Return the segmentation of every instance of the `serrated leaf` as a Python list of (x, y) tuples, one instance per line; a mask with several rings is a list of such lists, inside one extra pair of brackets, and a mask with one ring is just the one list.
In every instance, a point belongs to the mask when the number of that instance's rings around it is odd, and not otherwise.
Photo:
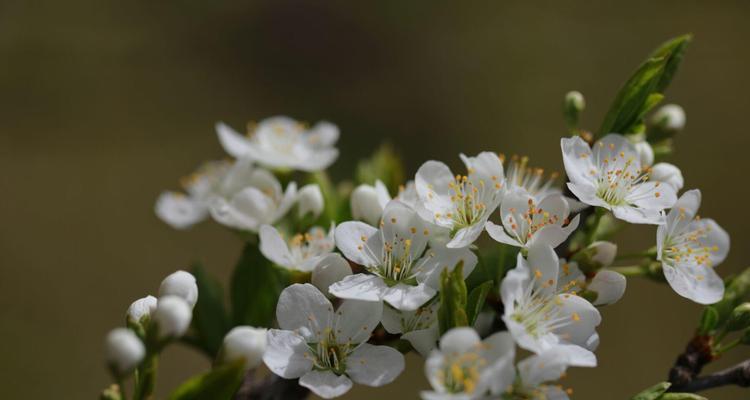
[(447, 269), (442, 270), (441, 277), (440, 308), (438, 314), (440, 333), (442, 334), (452, 328), (460, 326), (468, 326), (468, 319), (466, 311), (467, 299), (467, 291), (463, 276), (463, 261), (460, 261), (452, 272)]
[(169, 400), (227, 400), (231, 399), (243, 381), (244, 375), (244, 363), (241, 359), (239, 362), (232, 363), (216, 367), (210, 372), (193, 377), (184, 383), (179, 387), (169, 396)]
[(625, 134), (632, 133), (633, 129), (641, 124), (644, 115), (662, 99), (662, 93), (670, 83), (680, 64), (690, 38), (689, 36), (682, 36), (671, 40), (658, 48), (647, 60), (643, 62), (635, 72), (626, 82), (616, 96), (606, 115), (598, 133), (598, 138), (610, 132)]
[(231, 291), (232, 319), (235, 325), (250, 325), (256, 327), (271, 327), (275, 314), (277, 301), (284, 284), (286, 276), (261, 254), (255, 243), (247, 243), (244, 249), (242, 255), (235, 268), (231, 283)]
[(195, 277), (197, 282), (199, 297), (194, 309), (192, 324), (197, 334), (197, 341), (196, 345), (210, 353), (209, 356), (215, 357), (221, 345), (224, 336), (230, 328), (230, 324), (224, 303), (224, 296), (221, 284), (208, 274), (208, 272), (199, 264), (195, 264), (191, 271)]
[(666, 382), (661, 382), (645, 390), (634, 396), (633, 396), (631, 400), (657, 400), (668, 390), (672, 383)]
[(484, 305), (487, 295), (494, 286), (494, 282), (491, 280), (483, 283), (472, 290), (468, 295), (466, 311), (469, 326), (473, 326)]

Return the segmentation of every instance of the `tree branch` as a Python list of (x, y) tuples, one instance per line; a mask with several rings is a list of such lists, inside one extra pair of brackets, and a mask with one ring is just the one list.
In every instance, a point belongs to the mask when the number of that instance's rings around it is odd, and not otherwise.
[(689, 392), (696, 393), (705, 390), (722, 386), (731, 385), (736, 385), (742, 387), (750, 387), (750, 359), (734, 366), (713, 374), (695, 378), (686, 384), (680, 387), (674, 386), (669, 391)]
[(696, 336), (687, 345), (684, 352), (678, 356), (678, 357), (669, 373), (669, 381), (674, 389), (681, 388), (695, 379), (700, 373), (703, 367), (713, 359), (711, 348), (711, 336)]
[(309, 394), (309, 390), (299, 385), (296, 379), (291, 380), (281, 378), (273, 374), (263, 378), (256, 376), (256, 372), (252, 370), (247, 373), (239, 390), (235, 395), (234, 400), (299, 400), (306, 399)]

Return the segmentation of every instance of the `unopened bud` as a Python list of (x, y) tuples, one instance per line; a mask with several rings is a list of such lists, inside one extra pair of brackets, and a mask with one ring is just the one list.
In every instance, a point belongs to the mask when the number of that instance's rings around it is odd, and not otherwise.
[(750, 303), (746, 302), (734, 308), (729, 317), (726, 324), (726, 329), (729, 331), (736, 331), (744, 329), (750, 327)]
[(576, 91), (570, 91), (565, 95), (564, 106), (563, 112), (569, 127), (573, 127), (577, 126), (578, 121), (580, 113), (585, 109), (585, 101), (584, 97), (580, 92)]
[(593, 303), (595, 305), (608, 305), (617, 302), (623, 295), (626, 289), (626, 278), (621, 274), (615, 271), (607, 270), (600, 270), (588, 285), (587, 290), (594, 292), (597, 294), (596, 298)]
[(145, 355), (145, 347), (141, 341), (134, 332), (126, 328), (115, 328), (107, 334), (105, 342), (107, 361), (118, 374), (124, 374), (134, 369), (143, 359)]
[(302, 218), (308, 214), (312, 214), (313, 218), (317, 218), (322, 212), (324, 208), (324, 197), (318, 184), (309, 184), (302, 187), (297, 194), (298, 212), (299, 217)]
[(255, 328), (248, 326), (238, 326), (229, 331), (224, 338), (221, 356), (221, 361), (225, 363), (237, 361), (242, 359), (246, 370), (258, 367), (261, 363), (267, 344), (266, 334), (268, 330), (261, 328)]
[(381, 217), (385, 205), (381, 203), (378, 192), (375, 187), (366, 184), (362, 184), (355, 188), (351, 195), (350, 202), (352, 218), (363, 221), (376, 227)]
[(331, 253), (321, 260), (312, 272), (311, 283), (319, 289), (324, 294), (329, 297), (331, 296), (328, 290), (331, 285), (340, 281), (353, 273), (349, 264), (342, 256), (337, 253)]
[(652, 165), (654, 161), (654, 151), (650, 144), (644, 140), (635, 143), (635, 149), (639, 156), (641, 167), (645, 168)]
[(617, 253), (617, 246), (613, 243), (605, 241), (596, 241), (574, 255), (571, 260), (577, 262), (580, 269), (585, 272), (590, 273), (597, 271), (612, 264)]
[(140, 324), (145, 318), (150, 318), (157, 306), (157, 299), (153, 296), (150, 295), (132, 302), (127, 311), (127, 320), (129, 323)]
[(684, 110), (681, 106), (674, 104), (668, 104), (663, 106), (653, 114), (651, 123), (665, 130), (670, 131), (675, 133), (680, 131), (684, 128), (686, 121), (686, 116)]
[(678, 191), (681, 190), (684, 185), (684, 179), (679, 168), (672, 164), (666, 163), (657, 163), (651, 168), (649, 178), (651, 181), (668, 183)]
[(191, 274), (185, 271), (179, 270), (166, 277), (162, 282), (159, 289), (159, 297), (169, 296), (167, 295), (177, 296), (183, 299), (188, 304), (190, 308), (194, 307), (197, 301), (198, 295), (198, 289), (195, 277)]
[(189, 327), (192, 317), (192, 310), (188, 303), (181, 297), (173, 295), (168, 295), (159, 298), (157, 308), (154, 313), (153, 318), (157, 325), (160, 338), (177, 338), (183, 336)]

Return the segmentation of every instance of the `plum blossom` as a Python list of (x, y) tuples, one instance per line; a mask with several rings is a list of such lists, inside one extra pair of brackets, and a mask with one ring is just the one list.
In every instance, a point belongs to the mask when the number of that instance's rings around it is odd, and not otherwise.
[(640, 157), (633, 144), (620, 134), (609, 134), (595, 143), (593, 149), (579, 137), (563, 138), (561, 144), (565, 168), (570, 181), (567, 186), (583, 203), (611, 210), (617, 218), (633, 223), (660, 224), (664, 222), (663, 210), (672, 206), (676, 200), (676, 192), (673, 186), (656, 182), (650, 182), (647, 168), (641, 165)]
[(657, 231), (657, 259), (661, 262), (665, 277), (670, 285), (679, 295), (701, 304), (712, 304), (720, 300), (724, 293), (724, 283), (714, 270), (727, 256), (730, 246), (730, 237), (714, 220), (701, 218), (697, 214), (701, 201), (701, 191), (694, 189), (685, 192), (668, 214), (666, 224), (659, 227)]
[(497, 154), (490, 152), (483, 152), (475, 157), (460, 156), (467, 169), (467, 175), (454, 175), (445, 163), (434, 161), (428, 161), (419, 168), (415, 180), (416, 190), (420, 201), (417, 204), (417, 211), (424, 220), (444, 228), (450, 231), (450, 239), (445, 246), (449, 248), (462, 248), (471, 245), (480, 235), (488, 218), (501, 202), (505, 182), (503, 164)]
[(654, 181), (663, 182), (669, 184), (674, 187), (677, 192), (682, 189), (684, 185), (684, 179), (680, 169), (673, 164), (661, 162), (656, 164), (651, 167), (649, 175), (651, 180)]
[(488, 233), (495, 241), (513, 246), (527, 248), (537, 242), (544, 243), (552, 247), (556, 247), (565, 241), (570, 234), (577, 228), (579, 221), (579, 215), (569, 222), (569, 209), (567, 201), (559, 194), (550, 194), (539, 201), (523, 189), (517, 188), (506, 194), (500, 206), (501, 226), (489, 221), (485, 225)]
[(313, 227), (307, 232), (303, 234), (297, 234), (286, 240), (277, 229), (269, 225), (262, 226), (259, 233), (261, 253), (268, 259), (278, 265), (290, 270), (309, 272), (313, 271), (320, 261), (334, 250), (335, 246), (334, 233), (334, 224), (327, 233), (320, 227)]
[(512, 385), (515, 375), (513, 367), (513, 361), (515, 350), (512, 337), (506, 332), (499, 332), (487, 337), (483, 342), (474, 329), (467, 327), (458, 327), (448, 331), (440, 338), (439, 349), (433, 350), (427, 359), (425, 365), (425, 373), (434, 391), (423, 391), (420, 396), (426, 400), (457, 400), (484, 399), (494, 386), (505, 388)]
[(219, 358), (221, 362), (230, 363), (235, 361), (242, 360), (245, 371), (257, 367), (262, 364), (262, 357), (267, 346), (267, 329), (263, 328), (256, 328), (249, 326), (238, 326), (231, 329), (224, 337)]
[[(518, 362), (516, 368), (517, 372), (516, 377), (512, 385), (504, 390), (504, 394), (508, 399), (517, 400), (567, 400), (572, 392), (572, 389), (565, 389), (555, 382), (563, 377), (568, 367), (574, 365), (585, 367), (594, 367), (597, 361), (589, 354), (582, 353), (582, 349), (576, 346), (568, 345), (558, 345), (547, 350), (540, 354), (530, 356)], [(501, 393), (496, 386), (493, 393)], [(586, 361), (580, 363), (582, 359)]]
[[(352, 215), (354, 219), (363, 221), (371, 225), (378, 225), (383, 211), (386, 205), (393, 199), (384, 183), (377, 179), (374, 185), (361, 184), (351, 193), (350, 203)], [(410, 181), (404, 186), (400, 186), (398, 195), (394, 198), (414, 209), (418, 200), (414, 182)]]
[[(525, 156), (512, 155), (507, 162), (504, 155), (500, 155), (500, 159), (504, 161), (504, 165), (506, 177), (505, 191), (513, 191), (519, 189), (523, 189), (538, 201), (551, 195), (562, 195), (562, 190), (555, 183), (559, 176), (559, 172), (553, 172), (546, 176), (544, 169), (529, 166), (529, 157)], [(563, 196), (567, 203), (571, 212), (577, 212), (587, 207), (587, 205), (567, 196)]]
[(272, 372), (286, 379), (299, 379), (299, 384), (308, 388), (320, 397), (329, 398), (340, 396), (349, 391), (354, 382), (375, 387), (384, 385), (394, 380), (404, 370), (404, 356), (392, 347), (373, 345), (366, 343), (381, 319), (383, 303), (352, 300), (345, 300), (335, 311), (331, 303), (320, 291), (310, 284), (295, 284), (288, 287), (282, 292), (277, 305), (277, 318), (280, 328), (268, 330), (267, 347), (262, 360)]
[(186, 229), (207, 218), (209, 214), (209, 204), (217, 188), (232, 166), (230, 161), (212, 161), (204, 164), (193, 174), (180, 181), (186, 193), (167, 191), (163, 192), (156, 201), (155, 212), (160, 219), (175, 229)]
[(221, 121), (216, 124), (216, 130), (219, 140), (226, 152), (236, 158), (248, 158), (267, 168), (276, 169), (292, 169), (310, 172), (324, 170), (337, 159), (339, 152), (334, 146), (339, 137), (339, 131), (337, 126), (328, 122), (320, 122), (310, 128), (291, 118), (283, 116), (275, 116), (263, 120), (250, 129), (247, 137), (243, 136)]
[(430, 351), (435, 348), (439, 335), (437, 315), (439, 304), (436, 298), (426, 304), (413, 311), (400, 311), (386, 304), (383, 309), (382, 325), (387, 332), (393, 334), (401, 334), (401, 338), (409, 342), (421, 355), (425, 356), (429, 355)]
[(344, 222), (336, 228), (335, 236), (337, 245), (347, 259), (364, 267), (367, 272), (352, 275), (331, 286), (328, 290), (337, 297), (370, 301), (385, 301), (400, 310), (409, 311), (415, 310), (429, 300), (437, 293), (440, 272), (445, 268), (453, 269), (459, 261), (463, 261), (465, 277), (472, 271), (477, 261), (476, 256), (468, 249), (450, 249), (439, 246), (427, 247), (431, 232), (414, 210), (398, 200), (393, 200), (386, 206), (379, 229), (361, 222), (353, 221)]
[[(585, 299), (574, 294), (581, 284), (580, 272), (570, 272), (571, 265), (566, 263), (560, 265), (560, 261), (550, 246), (543, 244), (535, 244), (528, 249), (528, 260), (519, 253), (516, 267), (507, 274), (501, 284), (501, 296), (504, 306), (503, 319), (516, 342), (519, 346), (535, 353), (540, 354), (556, 345), (565, 344), (581, 346), (581, 354), (588, 354), (598, 343), (598, 336), (595, 330), (601, 320), (598, 310)], [(577, 360), (573, 360), (573, 365), (577, 365)]]

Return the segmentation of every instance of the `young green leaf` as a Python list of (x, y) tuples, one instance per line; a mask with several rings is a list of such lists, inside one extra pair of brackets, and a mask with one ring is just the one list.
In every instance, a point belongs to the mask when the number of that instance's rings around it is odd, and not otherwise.
[(232, 318), (235, 325), (250, 325), (256, 327), (270, 327), (275, 315), (276, 305), (280, 293), (284, 286), (285, 275), (261, 254), (257, 245), (253, 243), (247, 243), (244, 249), (242, 255), (235, 268), (231, 283), (231, 292)]
[(717, 328), (719, 320), (719, 314), (717, 310), (712, 306), (707, 306), (702, 313), (700, 322), (698, 330), (698, 335), (708, 335), (712, 331)]
[(384, 183), (391, 193), (395, 193), (399, 186), (404, 182), (405, 176), (403, 164), (401, 160), (395, 153), (392, 146), (386, 143), (380, 146), (370, 158), (360, 161), (357, 166), (356, 173), (357, 183), (373, 185), (378, 178)]
[(207, 373), (193, 377), (184, 383), (179, 387), (169, 396), (169, 400), (227, 400), (231, 399), (243, 381), (244, 375), (243, 360), (236, 362), (219, 366)]
[(463, 263), (461, 260), (451, 273), (446, 269), (442, 270), (441, 277), (440, 308), (438, 314), (439, 326), (441, 334), (452, 328), (460, 326), (468, 326), (468, 319), (466, 311), (467, 301), (467, 291), (463, 276)]
[(483, 283), (471, 291), (468, 296), (466, 312), (469, 326), (473, 326), (484, 305), (487, 295), (494, 286), (494, 282), (490, 280)]
[(224, 303), (224, 299), (223, 290), (221, 284), (208, 274), (208, 272), (199, 264), (195, 264), (192, 268), (191, 272), (195, 276), (198, 286), (199, 296), (196, 304), (194, 308), (194, 314), (192, 322), (194, 328), (197, 334), (197, 345), (208, 352), (210, 357), (215, 357), (221, 345), (224, 336), (230, 328), (230, 324)]
[(631, 400), (657, 400), (668, 390), (672, 383), (666, 382), (661, 382), (645, 390), (634, 396), (633, 396)]

